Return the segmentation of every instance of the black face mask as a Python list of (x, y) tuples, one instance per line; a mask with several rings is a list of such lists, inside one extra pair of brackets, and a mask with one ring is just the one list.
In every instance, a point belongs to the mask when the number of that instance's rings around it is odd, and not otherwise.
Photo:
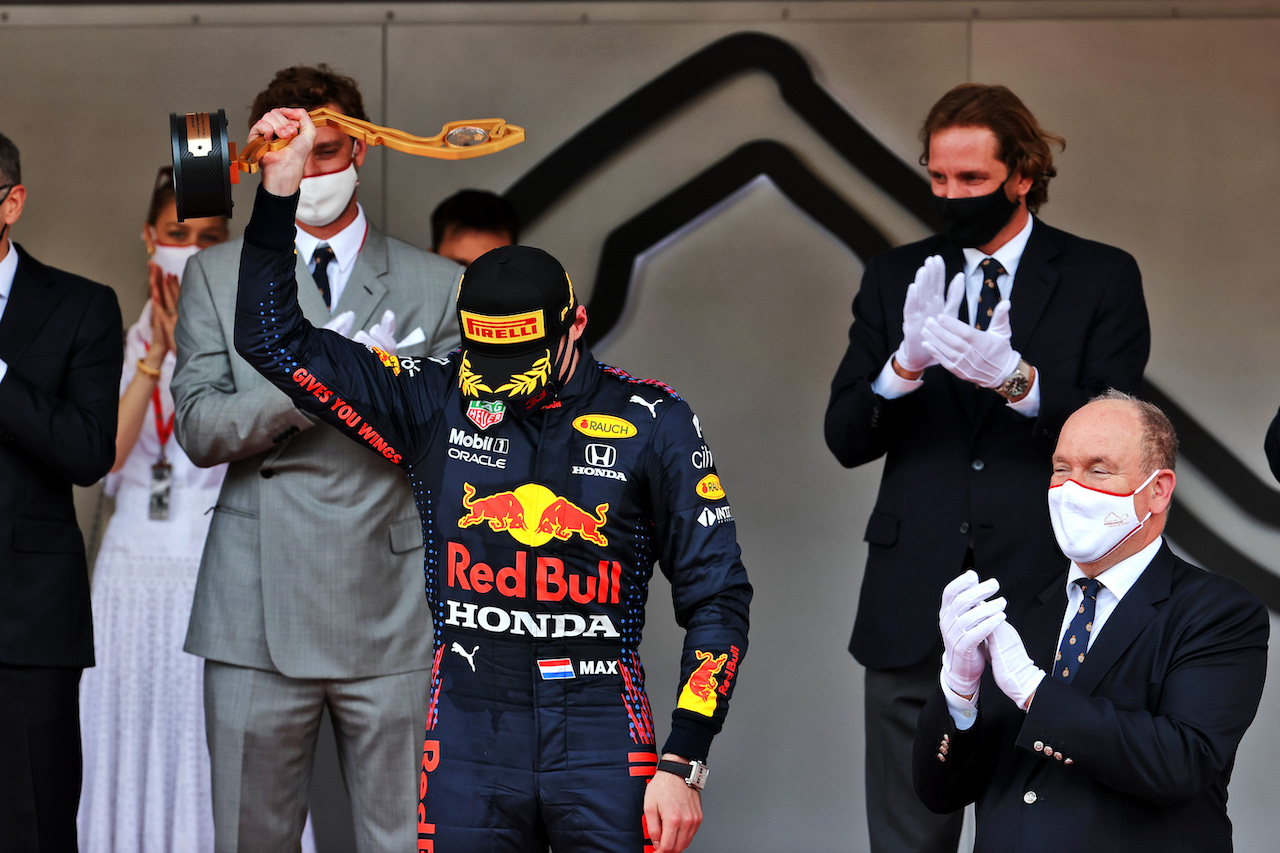
[(1011, 219), (1019, 204), (1018, 200), (1010, 201), (1005, 191), (1005, 185), (1001, 184), (994, 192), (983, 196), (951, 199), (933, 196), (935, 210), (941, 223), (942, 232), (950, 241), (963, 248), (977, 247), (988, 244)]
[(552, 367), (552, 374), (543, 387), (536, 394), (522, 401), (507, 404), (507, 411), (517, 420), (527, 420), (555, 401), (563, 387), (564, 382), (560, 377), (569, 365), (578, 349), (579, 343), (567, 342)]

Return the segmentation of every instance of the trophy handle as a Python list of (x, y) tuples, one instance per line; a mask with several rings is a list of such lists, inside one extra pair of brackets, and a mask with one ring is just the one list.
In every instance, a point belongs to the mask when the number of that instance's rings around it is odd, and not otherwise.
[[(431, 137), (421, 137), (396, 129), (376, 125), (321, 107), (308, 112), (317, 127), (334, 127), (342, 132), (371, 146), (382, 145), (405, 153), (438, 159), (452, 160), (469, 159), (494, 153), (525, 141), (524, 128), (508, 124), (501, 118), (456, 121), (445, 124), (440, 133)], [(256, 174), (261, 157), (268, 151), (278, 150), (288, 145), (289, 140), (268, 140), (257, 138), (247, 144), (235, 159), (238, 170)]]

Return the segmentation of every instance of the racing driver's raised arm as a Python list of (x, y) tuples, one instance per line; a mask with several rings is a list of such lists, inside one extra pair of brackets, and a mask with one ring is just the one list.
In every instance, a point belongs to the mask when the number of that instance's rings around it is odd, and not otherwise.
[(357, 441), (398, 465), (409, 466), (421, 451), (414, 439), (429, 433), (424, 425), (439, 409), (452, 373), (447, 365), (424, 359), (422, 372), (402, 371), (398, 359), (379, 350), (346, 340), (339, 334), (311, 326), (298, 306), (294, 251), (294, 220), (304, 165), (315, 139), (315, 126), (304, 109), (282, 108), (270, 111), (254, 125), (250, 137), (292, 139), (288, 147), (266, 154), (261, 161), (263, 178), (244, 237), (234, 329), (235, 349), (246, 361), (305, 408)]

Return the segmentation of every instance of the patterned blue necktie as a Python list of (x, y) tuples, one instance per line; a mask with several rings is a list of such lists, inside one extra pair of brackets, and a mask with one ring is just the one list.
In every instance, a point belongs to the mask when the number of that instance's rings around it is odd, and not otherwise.
[(974, 325), (977, 330), (985, 330), (991, 321), (994, 310), (1001, 297), (997, 285), (998, 277), (1007, 273), (998, 260), (992, 257), (988, 257), (979, 262), (983, 280), (976, 309), (977, 316)]
[(1086, 657), (1089, 638), (1092, 630), (1095, 615), (1097, 594), (1102, 586), (1098, 579), (1080, 578), (1075, 581), (1083, 590), (1083, 599), (1064, 636), (1055, 660), (1053, 677), (1070, 684)]
[(331, 308), (331, 296), (330, 285), (327, 270), (329, 263), (335, 259), (335, 254), (331, 247), (326, 244), (318, 246), (313, 256), (315, 267), (313, 277), (322, 295), (326, 308)]

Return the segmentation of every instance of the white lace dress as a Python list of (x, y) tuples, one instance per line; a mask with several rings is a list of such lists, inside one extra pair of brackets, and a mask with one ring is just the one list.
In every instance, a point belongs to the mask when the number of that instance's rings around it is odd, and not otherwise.
[[(227, 466), (197, 469), (171, 435), (163, 448), (173, 473), (168, 519), (149, 519), (152, 465), (160, 459), (160, 442), (153, 404), (149, 406), (138, 441), (121, 470), (107, 476), (104, 491), (116, 498), (116, 508), (103, 539), (91, 583), (96, 666), (85, 670), (80, 687), (84, 774), (78, 821), (81, 851), (210, 851), (214, 849), (209, 763), (205, 732), (201, 659), (182, 651), (203, 544)], [(151, 302), (128, 331), (121, 391), (130, 383), (151, 336)], [(161, 416), (167, 428), (174, 408), (169, 389), (175, 358), (171, 352), (164, 360), (160, 388)]]

